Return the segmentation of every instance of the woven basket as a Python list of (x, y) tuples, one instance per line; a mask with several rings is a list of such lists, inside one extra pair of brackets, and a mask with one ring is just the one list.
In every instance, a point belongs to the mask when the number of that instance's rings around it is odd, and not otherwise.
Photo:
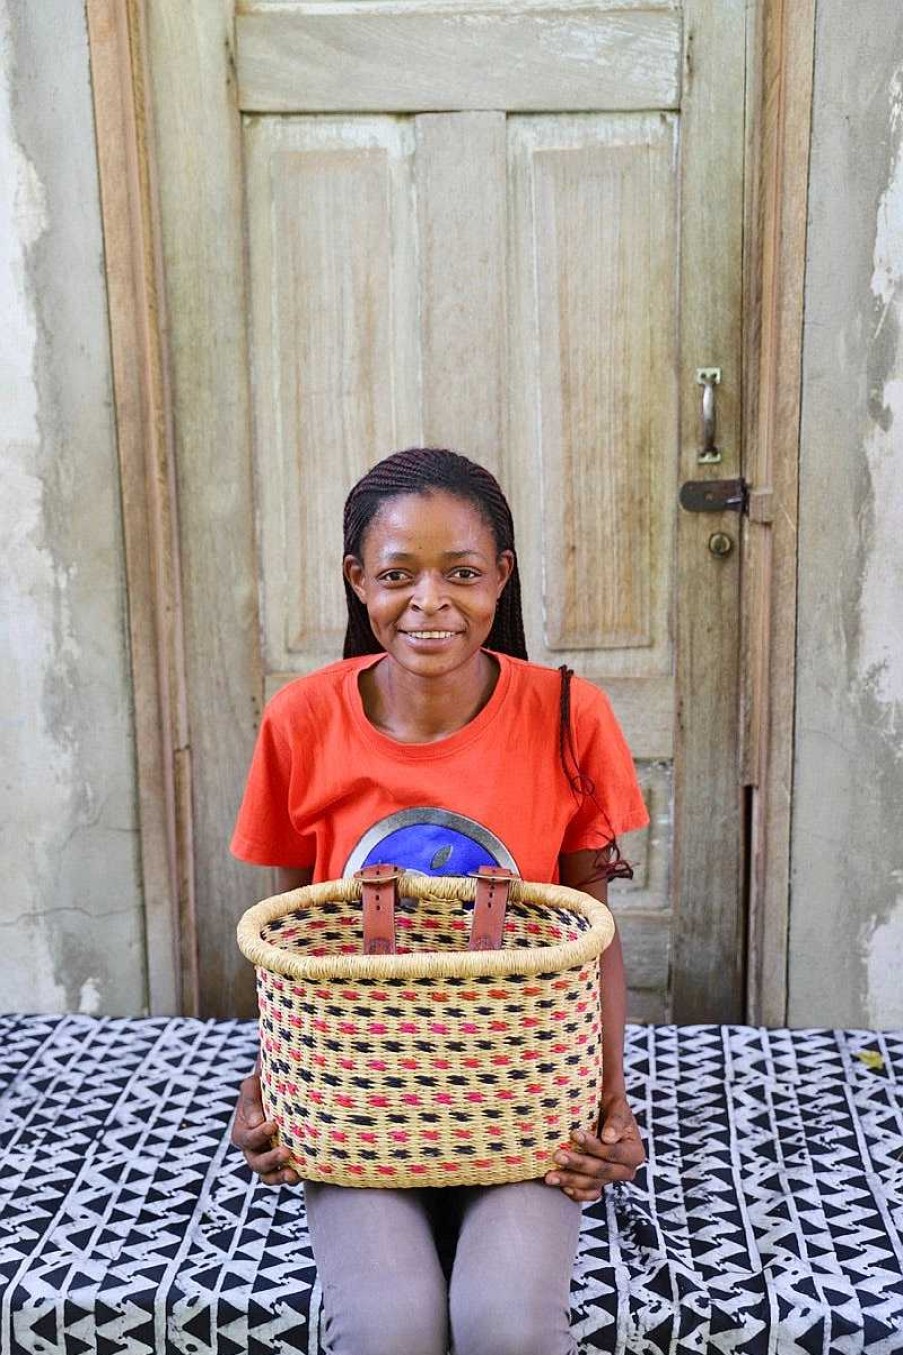
[(467, 951), (476, 885), (475, 879), (404, 874), (400, 877), (395, 918), (398, 954), (361, 955), (361, 884), (354, 879), (316, 884), (265, 900), (246, 912), (238, 927), (239, 947), (257, 967), (264, 1107), (301, 1178), (346, 1185), (401, 1187), (498, 1183), (541, 1176), (552, 1167), (554, 1154), (576, 1128), (595, 1130), (602, 1091), (599, 956), (615, 932), (607, 907), (572, 888), (513, 881), (500, 950)]

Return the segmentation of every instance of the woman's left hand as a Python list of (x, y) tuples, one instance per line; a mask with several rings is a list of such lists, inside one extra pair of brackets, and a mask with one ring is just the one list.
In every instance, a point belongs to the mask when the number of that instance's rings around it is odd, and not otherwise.
[(599, 1200), (605, 1186), (614, 1182), (632, 1180), (645, 1159), (645, 1153), (637, 1124), (624, 1094), (613, 1094), (603, 1099), (601, 1133), (600, 1137), (574, 1130), (572, 1136), (573, 1148), (556, 1152), (557, 1167), (545, 1175), (546, 1184), (558, 1186), (573, 1199), (589, 1202)]

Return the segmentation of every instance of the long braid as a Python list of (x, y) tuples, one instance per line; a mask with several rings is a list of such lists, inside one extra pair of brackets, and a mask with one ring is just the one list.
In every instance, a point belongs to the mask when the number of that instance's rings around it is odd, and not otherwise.
[[(489, 471), (452, 450), (437, 448), (410, 448), (394, 453), (377, 464), (351, 489), (345, 504), (343, 553), (361, 559), (363, 540), (368, 526), (386, 500), (405, 495), (444, 491), (475, 505), (492, 532), (498, 554), (509, 550), (515, 558), (512, 572), (500, 598), (486, 647), (526, 660), (527, 652), (522, 617), (520, 584), (510, 508), (500, 487)], [(348, 618), (343, 654), (345, 658), (380, 652), (382, 648), (373, 634), (365, 608), (346, 579), (345, 584)]]
[(573, 671), (564, 664), (559, 667), (560, 681), (559, 755), (561, 764), (573, 792), (578, 799), (591, 798), (602, 818), (610, 835), (604, 847), (595, 851), (590, 875), (580, 882), (580, 887), (603, 880), (608, 881), (615, 878), (632, 879), (634, 873), (631, 865), (622, 855), (607, 813), (596, 794), (594, 781), (581, 770), (574, 745), (572, 728), (570, 694)]

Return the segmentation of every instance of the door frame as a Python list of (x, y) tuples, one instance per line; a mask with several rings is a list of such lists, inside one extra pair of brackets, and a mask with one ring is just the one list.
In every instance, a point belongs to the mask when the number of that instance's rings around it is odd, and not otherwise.
[[(221, 852), (196, 872), (193, 846), (234, 811), (232, 786), (206, 786), (199, 804), (191, 759), (226, 738), (234, 764), (246, 767), (260, 713), (263, 680), (256, 654), (257, 614), (253, 541), (241, 519), (251, 492), (251, 458), (240, 142), (234, 106), (234, 40), (220, 4), (171, 7), (139, 0), (87, 0), (121, 479), (135, 714), (138, 792), (151, 1013), (203, 1014), (213, 1003), (228, 1011), (232, 1000), (228, 976), (217, 976), (217, 957), (205, 956), (202, 984), (197, 917), (222, 911), (237, 887), (253, 895), (252, 875)], [(741, 532), (741, 641), (737, 820), (745, 826), (742, 856), (747, 919), (745, 1019), (779, 1026), (786, 1020), (795, 672), (797, 500), (803, 304), (815, 0), (751, 0), (747, 8), (742, 440), (745, 477), (757, 493)], [(186, 89), (227, 156), (178, 169), (165, 186), (157, 181), (155, 146), (173, 144), (186, 117)], [(206, 258), (203, 238), (168, 259), (160, 213), (178, 213), (179, 172), (198, 209), (226, 226), (217, 231), (215, 257)], [(179, 390), (179, 348), (209, 341), (211, 318), (218, 341), (209, 383)], [(189, 423), (205, 432), (191, 465), (177, 464), (176, 445)], [(203, 333), (170, 302), (174, 325), (166, 321), (165, 296), (183, 298), (206, 318)], [(678, 960), (692, 933), (692, 900), (674, 919)], [(200, 556), (219, 589), (181, 588)], [(691, 993), (676, 996), (675, 1020), (703, 1019), (704, 1011)], [(172, 85), (171, 62), (153, 62), (154, 52), (177, 51), (182, 79)], [(212, 377), (225, 366), (234, 378), (223, 402)], [(681, 894), (691, 891), (695, 863), (683, 860)], [(204, 646), (217, 657), (216, 673), (197, 668)], [(215, 496), (214, 511), (201, 518), (200, 488)]]
[(747, 209), (744, 320), (746, 382), (743, 413), (746, 479), (762, 495), (745, 525), (741, 684), (741, 783), (744, 788), (746, 829), (747, 955), (746, 1020), (756, 1024), (783, 1026), (787, 1020), (789, 925), (791, 898), (791, 833), (795, 719), (799, 454), (809, 165), (817, 0), (758, 0), (750, 6)]
[(187, 714), (180, 559), (173, 429), (158, 210), (148, 94), (143, 0), (87, 0), (86, 9), (97, 151), (121, 495), (134, 721), (140, 854), (145, 920), (147, 1005), (151, 1015), (196, 1014), (199, 1002), (192, 839), (191, 754)]

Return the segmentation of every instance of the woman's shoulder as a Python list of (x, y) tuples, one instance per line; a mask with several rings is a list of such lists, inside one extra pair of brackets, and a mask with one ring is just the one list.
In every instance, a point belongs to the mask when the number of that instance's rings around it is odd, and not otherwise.
[(374, 654), (361, 657), (340, 660), (290, 680), (267, 701), (264, 717), (278, 725), (295, 725), (300, 721), (321, 716), (324, 709), (334, 710), (344, 701), (344, 690), (348, 675), (374, 661)]
[(559, 669), (550, 668), (532, 661), (497, 651), (496, 657), (509, 668), (512, 683), (527, 689), (532, 688), (540, 691), (551, 690), (561, 684)]
[[(529, 692), (544, 700), (554, 701), (556, 705), (560, 704), (563, 682), (562, 667), (552, 668), (505, 654), (503, 661), (509, 665), (512, 688), (518, 689), (525, 694)], [(591, 681), (571, 671), (569, 683), (571, 709), (576, 712), (597, 710), (608, 707), (608, 698), (602, 689)]]

